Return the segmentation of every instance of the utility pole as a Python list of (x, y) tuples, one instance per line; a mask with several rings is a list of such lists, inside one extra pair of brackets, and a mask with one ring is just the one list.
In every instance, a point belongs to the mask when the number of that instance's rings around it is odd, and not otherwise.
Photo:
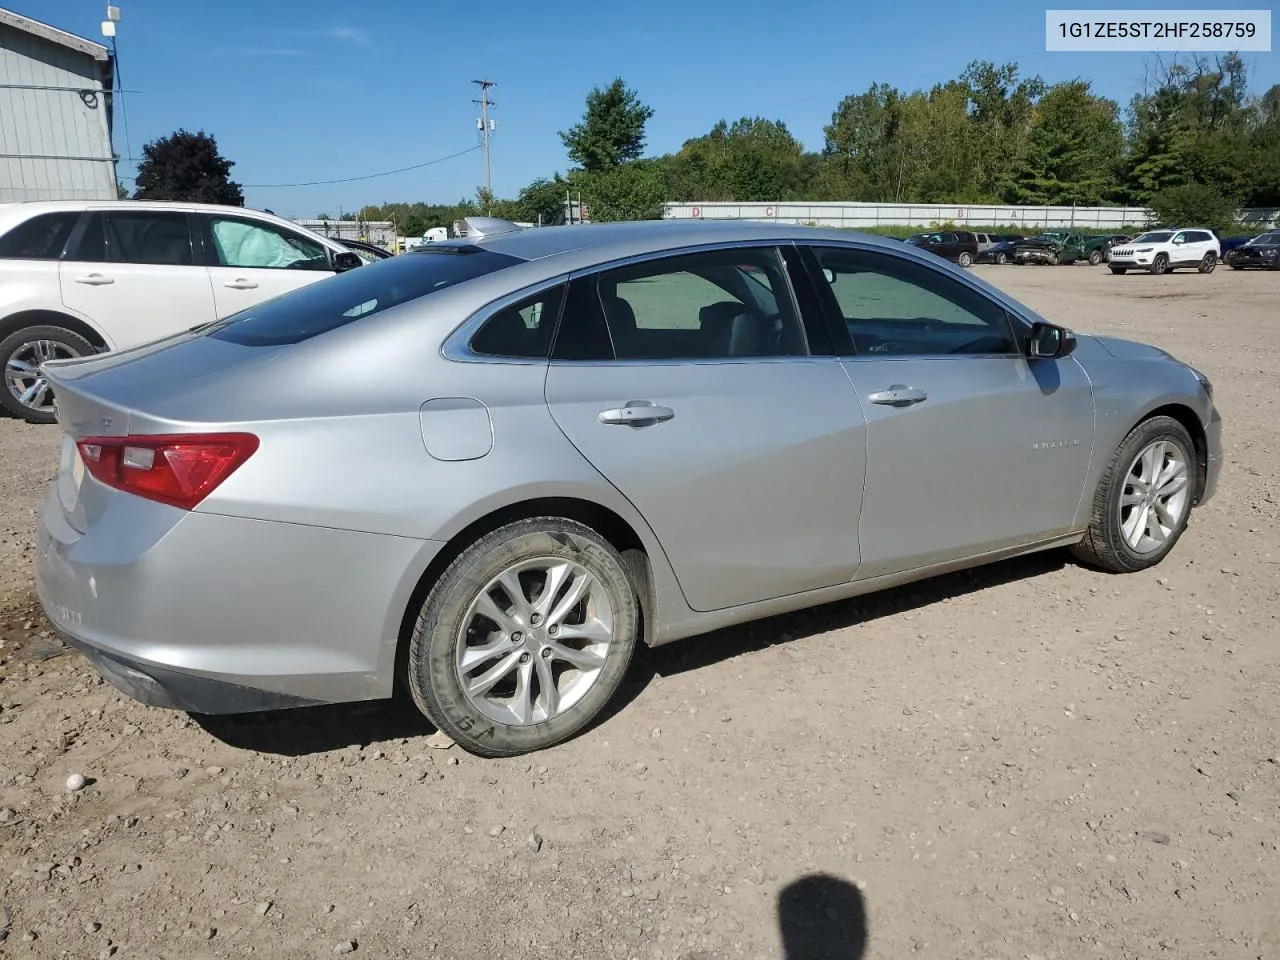
[(493, 81), (481, 79), (471, 81), (482, 89), (480, 99), (472, 101), (481, 107), (481, 116), (479, 123), (482, 135), (484, 163), (484, 177), (486, 194), (492, 196), (490, 161), (490, 135), (493, 127), (488, 117), (488, 108), (497, 105), (488, 98), (488, 90), (496, 85)]

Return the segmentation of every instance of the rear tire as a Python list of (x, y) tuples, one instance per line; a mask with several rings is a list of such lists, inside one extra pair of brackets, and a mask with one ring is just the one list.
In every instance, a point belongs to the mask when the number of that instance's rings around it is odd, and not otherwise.
[(969, 252), (965, 251), (959, 254), (957, 262), (963, 268), (967, 268), (971, 266), (973, 262), (972, 256)]
[(1101, 249), (1096, 248), (1089, 253), (1088, 261), (1091, 266), (1096, 266), (1101, 264), (1103, 260), (1103, 255)]
[(3, 380), (0, 384), (0, 406), (16, 417), (35, 424), (50, 424), (56, 422), (52, 391), (38, 371), (39, 364), (49, 360), (88, 356), (96, 352), (92, 344), (82, 336), (62, 327), (51, 325), (37, 325), (19, 329), (0, 341), (0, 368), (3, 372)]
[(1118, 446), (1093, 496), (1091, 522), (1083, 540), (1071, 548), (1075, 557), (1086, 564), (1113, 572), (1135, 572), (1157, 564), (1169, 553), (1186, 528), (1193, 504), (1199, 493), (1199, 469), (1194, 445), (1185, 427), (1174, 419), (1158, 415), (1137, 425)]
[(1128, 268), (1122, 267), (1110, 266), (1110, 272), (1116, 275), (1122, 275), (1126, 273), (1127, 269)]
[(639, 609), (635, 591), (614, 548), (593, 529), (563, 518), (543, 517), (518, 521), (490, 533), (463, 551), (445, 571), (422, 604), (410, 641), (406, 676), (414, 701), (427, 718), (467, 751), (483, 757), (515, 756), (563, 742), (589, 724), (616, 692), (631, 660), (638, 632)]
[(1213, 252), (1207, 252), (1198, 266), (1198, 272), (1202, 274), (1211, 274), (1214, 270), (1217, 264), (1217, 257)]

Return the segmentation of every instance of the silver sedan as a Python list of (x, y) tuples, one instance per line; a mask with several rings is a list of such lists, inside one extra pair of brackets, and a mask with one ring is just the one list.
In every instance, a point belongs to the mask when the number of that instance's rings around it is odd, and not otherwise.
[(1032, 551), (1068, 546), (1083, 562), (1121, 573), (1158, 564), (1185, 531), (1192, 508), (1212, 496), (1221, 465), (1220, 423), (1206, 376), (1150, 345), (1071, 333), (964, 271), (908, 245), (850, 233), (771, 224), (660, 222), (533, 229), (477, 219), (463, 237), (333, 277), (226, 319), (141, 348), (46, 365), (64, 437), (60, 466), (40, 515), (37, 590), (50, 620), (122, 691), (147, 703), (206, 714), (388, 697), (401, 680), (424, 714), (468, 750), (486, 756), (513, 755), (561, 742), (587, 725), (616, 691), (635, 649)]

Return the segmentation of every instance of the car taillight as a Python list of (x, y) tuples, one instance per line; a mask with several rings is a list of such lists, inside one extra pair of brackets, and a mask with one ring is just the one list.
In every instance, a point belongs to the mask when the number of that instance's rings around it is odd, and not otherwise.
[(187, 510), (193, 509), (258, 449), (260, 439), (252, 434), (229, 433), (225, 434), (139, 435), (120, 437), (83, 437), (76, 442), (87, 471), (99, 482), (122, 491)]

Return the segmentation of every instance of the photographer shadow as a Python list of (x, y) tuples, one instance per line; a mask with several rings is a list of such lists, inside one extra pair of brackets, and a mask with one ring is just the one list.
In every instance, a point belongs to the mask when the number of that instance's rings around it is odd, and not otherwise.
[(784, 957), (788, 960), (862, 960), (865, 954), (868, 934), (864, 901), (861, 893), (852, 883), (826, 874), (810, 874), (788, 884), (778, 895), (778, 918)]

